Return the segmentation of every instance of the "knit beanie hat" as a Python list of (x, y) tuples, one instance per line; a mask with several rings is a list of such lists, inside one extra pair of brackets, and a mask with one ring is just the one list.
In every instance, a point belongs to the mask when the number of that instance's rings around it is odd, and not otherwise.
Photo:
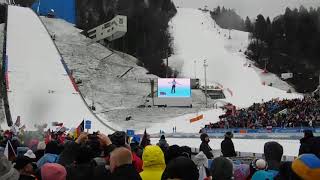
[(256, 171), (252, 177), (251, 179), (254, 180), (273, 180), (275, 178), (275, 174), (274, 173), (270, 171), (271, 172), (263, 170), (258, 170), (260, 171)]
[(225, 137), (230, 138), (230, 139), (233, 138), (233, 133), (229, 131), (225, 133)]
[(263, 159), (259, 159), (255, 162), (256, 168), (256, 169), (261, 170), (263, 170), (267, 168), (267, 164), (265, 160)]
[(320, 160), (316, 155), (312, 154), (304, 154), (300, 156), (292, 162), (292, 170), (300, 177), (305, 180), (313, 180), (320, 179)]
[(218, 157), (214, 159), (213, 162), (211, 169), (212, 176), (213, 180), (219, 180), (221, 179), (228, 180), (233, 178), (233, 165), (231, 160), (227, 158), (223, 157)]
[(118, 131), (114, 132), (111, 136), (110, 139), (112, 142), (112, 144), (117, 145), (115, 146), (120, 147), (125, 146), (126, 142), (126, 133), (123, 131)]
[(45, 163), (41, 168), (41, 174), (42, 180), (66, 180), (66, 176), (67, 174), (66, 170), (62, 165), (55, 163)]
[(165, 136), (163, 135), (161, 135), (160, 139), (165, 139)]
[(237, 180), (245, 180), (249, 177), (250, 173), (250, 169), (249, 165), (245, 164), (242, 164), (238, 165), (234, 165), (234, 179)]
[(59, 146), (58, 142), (54, 141), (50, 141), (46, 146), (45, 151), (45, 153), (56, 154), (58, 155), (59, 153)]
[(6, 157), (2, 155), (0, 158), (0, 179), (3, 180), (18, 180), (20, 175), (19, 176), (19, 172), (15, 169), (13, 167), (11, 163)]
[(174, 179), (193, 180), (197, 180), (199, 177), (199, 172), (197, 167), (195, 163), (190, 159), (189, 158), (180, 156), (180, 157), (174, 159), (170, 161), (163, 173), (162, 175), (162, 179)]

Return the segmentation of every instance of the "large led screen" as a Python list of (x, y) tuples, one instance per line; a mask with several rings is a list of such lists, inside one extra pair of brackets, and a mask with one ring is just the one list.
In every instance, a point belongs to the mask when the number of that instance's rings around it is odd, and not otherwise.
[(158, 79), (158, 97), (191, 97), (190, 79), (169, 78), (168, 78), (161, 78), (163, 79)]

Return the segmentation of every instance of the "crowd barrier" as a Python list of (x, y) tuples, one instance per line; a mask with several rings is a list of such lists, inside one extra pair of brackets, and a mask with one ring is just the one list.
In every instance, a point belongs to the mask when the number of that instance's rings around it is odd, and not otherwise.
[[(264, 157), (265, 157), (263, 153), (244, 152), (236, 152), (238, 156), (229, 158), (232, 159), (234, 161), (240, 161), (245, 164), (248, 164), (252, 162), (252, 160), (257, 159), (264, 159)], [(296, 159), (298, 157), (294, 156), (290, 156), (284, 155), (282, 157), (282, 161), (292, 161)], [(220, 149), (216, 149), (212, 151), (214, 157), (218, 157), (222, 156), (221, 150)], [(199, 152), (199, 148), (191, 148), (192, 154), (198, 154)]]
[(257, 133), (303, 133), (305, 129), (306, 130), (310, 130), (315, 133), (320, 133), (320, 128), (304, 127), (301, 127), (297, 128), (265, 128), (257, 129), (239, 128), (219, 128), (215, 129), (205, 128), (201, 131), (210, 134), (214, 134), (225, 133), (230, 131), (234, 133), (244, 134)]

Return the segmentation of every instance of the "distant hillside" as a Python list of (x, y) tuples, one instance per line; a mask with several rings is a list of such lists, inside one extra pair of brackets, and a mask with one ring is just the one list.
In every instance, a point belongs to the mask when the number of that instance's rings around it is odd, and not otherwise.
[(312, 8), (308, 10), (302, 6), (298, 9), (293, 9), (287, 8), (284, 14), (274, 18), (272, 22), (270, 21), (269, 17), (265, 18), (263, 15), (258, 15), (256, 21), (251, 25), (252, 29), (251, 34), (251, 42), (248, 48), (247, 55), (256, 62), (260, 67), (264, 67), (266, 63), (267, 70), (279, 75), (283, 73), (289, 72), (293, 73), (293, 78), (288, 80), (289, 82), (293, 84), (298, 92), (310, 92), (316, 89), (319, 83), (320, 55), (320, 7), (317, 9)]
[(217, 8), (216, 8), (212, 11), (210, 11), (211, 16), (216, 22), (219, 26), (225, 29), (233, 29), (243, 31), (247, 31), (244, 20), (236, 13), (234, 9), (227, 9), (223, 7), (221, 9), (219, 5)]

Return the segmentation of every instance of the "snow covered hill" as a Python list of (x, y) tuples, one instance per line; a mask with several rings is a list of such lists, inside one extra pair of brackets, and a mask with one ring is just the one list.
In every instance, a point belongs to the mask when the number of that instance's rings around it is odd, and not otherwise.
[[(146, 74), (147, 70), (136, 65), (137, 60), (132, 56), (110, 50), (94, 42), (80, 34), (81, 30), (62, 20), (56, 19), (50, 19), (41, 17), (51, 35), (55, 35), (55, 43), (76, 80), (82, 93), (89, 104), (95, 103), (97, 115), (112, 122), (116, 129), (132, 129), (142, 132), (146, 127), (149, 133), (158, 133), (160, 129), (170, 133), (173, 126), (177, 127), (177, 131), (183, 133), (197, 133), (199, 129), (209, 122), (215, 122), (223, 112), (221, 109), (203, 109), (204, 95), (199, 91), (192, 91), (194, 108), (136, 108), (143, 103), (150, 90), (150, 85), (144, 82), (151, 78), (158, 78), (155, 76)], [(296, 94), (288, 94), (281, 90), (262, 85), (258, 70), (244, 66), (247, 61), (243, 55), (239, 53), (239, 49), (244, 50), (247, 44), (246, 33), (237, 31), (232, 32), (232, 41), (223, 36), (228, 32), (222, 29), (214, 29), (214, 22), (209, 15), (198, 10), (186, 9), (178, 9), (177, 15), (171, 20), (171, 32), (174, 38), (175, 55), (170, 58), (170, 65), (181, 71), (183, 77), (193, 77), (196, 69), (196, 75), (203, 81), (203, 73), (202, 60), (207, 59), (209, 65), (208, 70), (208, 82), (220, 84), (224, 87), (227, 97), (226, 101), (231, 102), (240, 107), (250, 106), (254, 102), (261, 102), (262, 99), (266, 101), (278, 97), (288, 98), (301, 97)], [(199, 114), (204, 114), (204, 120), (190, 124), (189, 120)], [(125, 121), (126, 116), (132, 116), (132, 120)], [(126, 75), (119, 77), (130, 69)], [(216, 103), (210, 99), (209, 104)], [(194, 70), (194, 60), (196, 60), (196, 65)]]
[(239, 53), (234, 53), (240, 49), (244, 50), (248, 41), (242, 42), (247, 33), (242, 33), (238, 31), (232, 31), (230, 35), (235, 35), (232, 40), (228, 41), (228, 31), (218, 27), (208, 13), (203, 12), (199, 10), (182, 8), (178, 8), (178, 12), (175, 17), (171, 20), (171, 33), (174, 39), (175, 54), (170, 58), (170, 62), (182, 65), (181, 74), (184, 77), (200, 77), (202, 84), (204, 81), (204, 72), (203, 63), (206, 58), (208, 64), (207, 77), (209, 84), (217, 84), (224, 88), (227, 96), (226, 101), (232, 103), (238, 107), (247, 107), (256, 102), (267, 101), (276, 98), (291, 98), (302, 97), (297, 94), (289, 94), (282, 90), (275, 88), (263, 85), (258, 72), (246, 65), (247, 61), (244, 56)]
[[(229, 31), (221, 28), (217, 26), (209, 14), (195, 9), (179, 8), (177, 13), (170, 23), (170, 30), (173, 37), (174, 51), (174, 55), (169, 58), (169, 65), (180, 71), (182, 77), (199, 78), (204, 85), (204, 73), (203, 60), (206, 59), (208, 64), (207, 75), (208, 84), (212, 84), (217, 85), (223, 88), (227, 98), (223, 101), (232, 103), (239, 108), (245, 108), (251, 106), (252, 104), (270, 100), (274, 98), (301, 98), (302, 95), (292, 93), (288, 94), (285, 90), (291, 88), (288, 84), (282, 81), (274, 75), (271, 74), (267, 75), (261, 74), (262, 70), (252, 66), (248, 68), (248, 64), (253, 62), (248, 61), (243, 54), (239, 50), (243, 52), (248, 44), (248, 33), (237, 31), (232, 31), (231, 36), (232, 40), (228, 39)], [(182, 133), (198, 133), (199, 129), (210, 122), (214, 123), (219, 120), (218, 116), (224, 113), (221, 109), (212, 109), (202, 109), (195, 113), (190, 113), (182, 116), (169, 118), (168, 120), (154, 125), (147, 130), (153, 133), (157, 133), (160, 129), (166, 132), (172, 132), (172, 127), (177, 127), (177, 132)], [(188, 120), (202, 113), (204, 116), (203, 120), (192, 123)], [(271, 83), (276, 84), (280, 89), (263, 85), (262, 82)], [(208, 104), (212, 107), (212, 101)]]
[[(172, 118), (196, 112), (203, 107), (204, 95), (198, 91), (193, 92), (194, 102), (195, 108), (137, 108), (137, 106), (144, 104), (146, 97), (150, 92), (150, 84), (145, 82), (152, 78), (157, 78), (157, 76), (146, 74), (147, 70), (136, 65), (137, 59), (129, 55), (119, 52), (115, 52), (108, 49), (97, 43), (90, 42), (92, 41), (79, 33), (82, 31), (65, 21), (57, 19), (50, 19), (42, 17), (42, 20), (51, 34), (56, 36), (55, 42), (57, 46), (68, 66), (73, 72), (76, 81), (83, 81), (79, 86), (80, 90), (89, 104), (94, 103), (97, 109), (96, 112), (98, 116), (113, 122), (113, 124), (118, 126), (118, 129), (133, 129), (143, 133), (144, 128), (149, 128), (155, 126), (157, 127), (159, 122), (164, 122)], [(131, 68), (134, 68), (121, 78), (119, 76)], [(132, 116), (132, 120), (125, 121), (126, 116)], [(153, 134), (159, 132), (158, 128), (154, 128)], [(167, 128), (172, 128), (171, 124), (167, 124)]]

